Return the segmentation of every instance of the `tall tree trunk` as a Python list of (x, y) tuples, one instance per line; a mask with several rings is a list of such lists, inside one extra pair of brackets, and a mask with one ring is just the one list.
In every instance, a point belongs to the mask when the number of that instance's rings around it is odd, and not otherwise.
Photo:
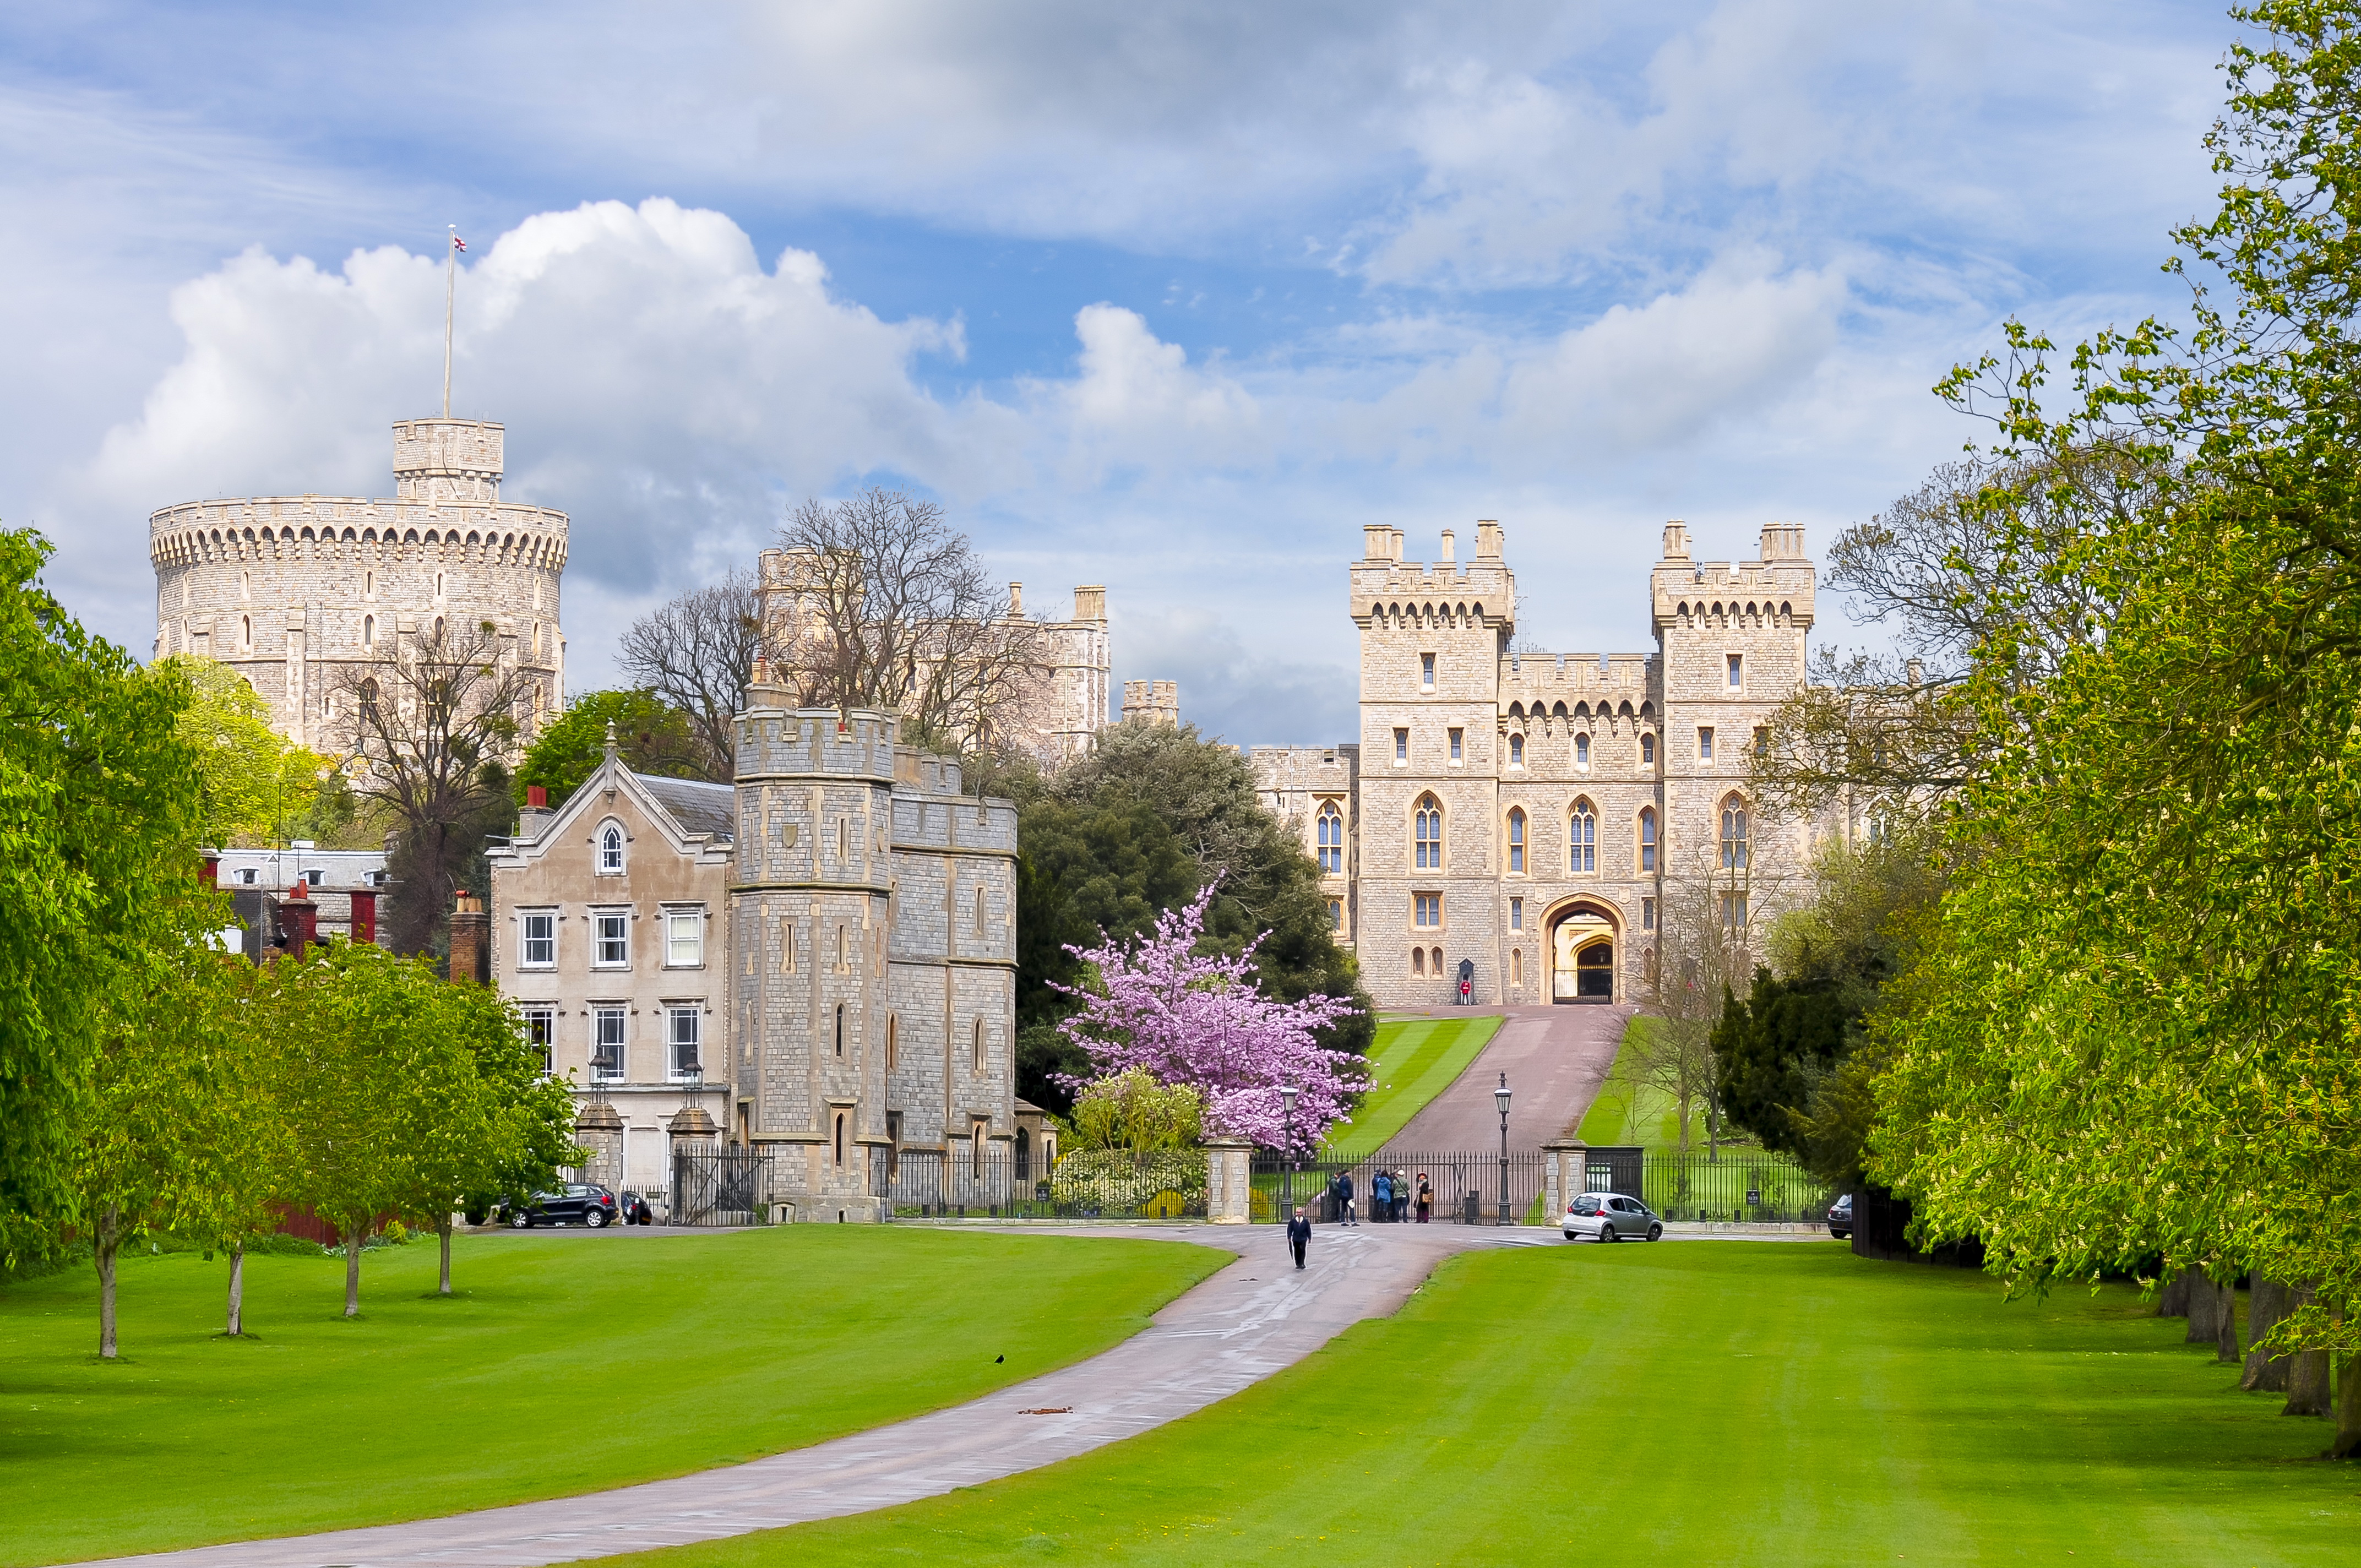
[(348, 1231), (346, 1239), (346, 1256), (345, 1316), (349, 1319), (358, 1315), (361, 1254), (367, 1221), (362, 1221)]
[(225, 1332), (228, 1337), (241, 1337), (242, 1332), (243, 1263), (244, 1259), (243, 1242), (241, 1238), (231, 1246), (227, 1294)]
[(453, 1227), (452, 1216), (445, 1212), (436, 1222), (440, 1243), (440, 1273), (439, 1294), (447, 1297), (451, 1295), (451, 1259)]
[(100, 1354), (103, 1359), (117, 1358), (116, 1288), (116, 1266), (120, 1240), (120, 1209), (110, 1206), (102, 1216), (95, 1234), (94, 1260), (100, 1282)]
[[(2289, 1356), (2289, 1398), (2281, 1414), (2298, 1416), (2322, 1416), (2331, 1413), (2329, 1363), (2328, 1353), (2323, 1350), (2306, 1349)], [(2311, 1284), (2301, 1284), (2292, 1288), (2290, 1310), (2311, 1304), (2315, 1293)]]
[(2336, 1433), (2327, 1453), (2328, 1457), (2341, 1459), (2361, 1453), (2361, 1351), (2341, 1356), (2337, 1369)]
[(2258, 1273), (2253, 1277), (2249, 1295), (2247, 1338), (2251, 1348), (2246, 1357), (2240, 1385), (2245, 1391), (2287, 1391), (2290, 1357), (2266, 1352), (2260, 1345), (2290, 1307), (2292, 1292), (2285, 1283), (2267, 1278)]
[(2214, 1345), (2219, 1336), (2217, 1319), (2220, 1304), (2219, 1292), (2202, 1268), (2191, 1268), (2186, 1274), (2185, 1310), (2187, 1325), (2184, 1343)]
[(2237, 1299), (2235, 1274), (2229, 1274), (2223, 1284), (2217, 1287), (2216, 1348), (2216, 1364), (2236, 1366), (2242, 1362), (2237, 1317)]
[(2185, 1268), (2177, 1273), (2165, 1286), (2159, 1297), (2156, 1314), (2161, 1317), (2186, 1317), (2189, 1312), (2189, 1297), (2192, 1270)]

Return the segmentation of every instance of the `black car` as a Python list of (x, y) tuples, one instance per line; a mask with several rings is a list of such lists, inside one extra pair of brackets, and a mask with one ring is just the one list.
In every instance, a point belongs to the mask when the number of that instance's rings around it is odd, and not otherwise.
[(1845, 1240), (1851, 1234), (1853, 1219), (1853, 1196), (1849, 1192), (1839, 1197), (1828, 1212), (1826, 1218), (1829, 1234), (1835, 1239)]
[(567, 1182), (556, 1190), (536, 1193), (529, 1203), (511, 1206), (507, 1220), (511, 1228), (523, 1229), (544, 1223), (557, 1224), (577, 1223), (594, 1230), (616, 1222), (620, 1210), (616, 1194), (600, 1186)]
[(653, 1214), (647, 1200), (639, 1193), (627, 1190), (621, 1194), (619, 1223), (645, 1226), (653, 1224)]

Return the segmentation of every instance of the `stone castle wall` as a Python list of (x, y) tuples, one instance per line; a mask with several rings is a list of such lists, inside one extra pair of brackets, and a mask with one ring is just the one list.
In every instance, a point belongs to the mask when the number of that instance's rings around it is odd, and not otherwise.
[[(1810, 852), (1807, 826), (1760, 824), (1744, 798), (1747, 750), (1773, 708), (1803, 681), (1815, 578), (1799, 528), (1766, 526), (1755, 561), (1703, 563), (1691, 559), (1685, 526), (1671, 524), (1651, 582), (1654, 652), (1567, 655), (1515, 647), (1516, 585), (1496, 522), (1478, 522), (1473, 560), (1460, 562), (1450, 532), (1436, 563), (1406, 562), (1398, 529), (1367, 528), (1364, 557), (1349, 566), (1349, 609), (1361, 633), (1361, 731), (1347, 791), (1348, 849), (1333, 890), (1366, 984), (1382, 1007), (1418, 1009), (1449, 1004), (1465, 963), (1477, 1003), (1570, 1001), (1579, 987), (1597, 1000), (1638, 1000), (1649, 981), (1659, 929), (1677, 902), (1743, 892), (1750, 923), (1768, 918), (1792, 888)], [(1264, 796), (1317, 855), (1315, 750), (1275, 749), (1253, 754)], [(1721, 865), (1725, 810), (1744, 812), (1745, 865)], [(1440, 813), (1440, 839), (1421, 864), (1421, 813)]]
[(533, 707), (526, 729), (564, 705), (565, 641), (560, 617), (560, 582), (566, 556), (568, 520), (561, 511), (500, 500), (503, 428), (476, 421), (417, 420), (395, 425), (397, 496), (387, 500), (306, 496), (192, 501), (159, 509), (150, 518), (150, 554), (158, 587), (155, 657), (188, 652), (228, 663), (270, 705), (274, 727), (291, 739), (332, 755), (351, 749), (355, 714), (344, 685), (392, 655), (400, 640), (429, 633), (439, 620), (454, 630), (492, 622), (503, 657), (533, 676)]

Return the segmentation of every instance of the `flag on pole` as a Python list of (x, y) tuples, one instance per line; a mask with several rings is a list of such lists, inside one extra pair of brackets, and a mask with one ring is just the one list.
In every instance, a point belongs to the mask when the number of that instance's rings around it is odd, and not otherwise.
[(452, 245), (455, 250), (460, 252), (465, 252), (467, 247), (463, 239), (454, 231), (451, 236)]

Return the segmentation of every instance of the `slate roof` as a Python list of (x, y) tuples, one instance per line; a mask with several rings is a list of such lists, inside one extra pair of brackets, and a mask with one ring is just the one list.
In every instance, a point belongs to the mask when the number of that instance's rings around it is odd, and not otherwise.
[(639, 783), (664, 806), (686, 835), (708, 835), (721, 842), (734, 842), (735, 806), (733, 785), (634, 773)]

